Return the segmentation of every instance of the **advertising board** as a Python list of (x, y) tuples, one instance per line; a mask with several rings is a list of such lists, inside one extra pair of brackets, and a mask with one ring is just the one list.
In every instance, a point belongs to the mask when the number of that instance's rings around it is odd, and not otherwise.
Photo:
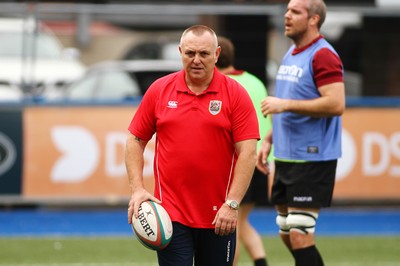
[[(92, 107), (27, 107), (24, 112), (24, 131), (23, 140), (24, 146), (23, 197), (81, 197), (129, 197), (129, 189), (124, 160), (124, 149), (128, 125), (137, 107)], [(348, 108), (343, 117), (343, 156), (339, 161), (334, 194), (334, 199), (375, 200), (387, 199), (392, 200), (400, 200), (400, 110), (395, 108)], [(146, 148), (145, 157), (144, 178), (146, 186), (152, 191), (154, 185), (153, 172), (154, 140)]]

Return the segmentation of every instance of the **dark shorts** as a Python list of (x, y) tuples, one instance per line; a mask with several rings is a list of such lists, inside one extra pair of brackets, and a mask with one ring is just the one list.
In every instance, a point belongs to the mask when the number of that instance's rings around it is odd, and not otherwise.
[(236, 232), (227, 236), (222, 236), (216, 235), (214, 229), (202, 229), (189, 227), (173, 221), (173, 235), (170, 244), (164, 249), (157, 252), (159, 266), (229, 266), (233, 265), (233, 261), (236, 244)]
[(272, 188), (271, 197), (271, 202), (276, 205), (285, 204), (291, 207), (316, 208), (327, 207), (331, 205), (335, 180), (337, 160), (333, 160), (331, 161), (296, 163), (275, 161), (275, 176)]
[(241, 204), (250, 203), (255, 203), (256, 206), (268, 206), (269, 204), (268, 182), (268, 175), (266, 175), (261, 172), (256, 168), (252, 177), (252, 179), (248, 189), (244, 197), (241, 202)]

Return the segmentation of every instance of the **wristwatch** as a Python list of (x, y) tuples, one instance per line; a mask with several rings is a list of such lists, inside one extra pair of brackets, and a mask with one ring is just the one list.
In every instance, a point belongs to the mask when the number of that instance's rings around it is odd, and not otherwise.
[(235, 200), (231, 200), (227, 199), (225, 203), (232, 209), (234, 210), (238, 210), (239, 208), (239, 203)]

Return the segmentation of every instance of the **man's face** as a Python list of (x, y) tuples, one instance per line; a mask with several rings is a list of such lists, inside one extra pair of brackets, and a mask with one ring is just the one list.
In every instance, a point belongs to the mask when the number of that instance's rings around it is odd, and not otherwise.
[(201, 36), (197, 36), (190, 32), (184, 36), (180, 48), (182, 58), (183, 66), (186, 71), (187, 78), (194, 83), (198, 83), (203, 81), (207, 81), (212, 78), (214, 66), (217, 61), (219, 55), (220, 49), (216, 47), (215, 40), (211, 34), (207, 32), (203, 33)]
[(308, 28), (309, 19), (309, 15), (307, 9), (308, 0), (291, 0), (288, 5), (287, 10), (285, 14), (285, 35), (290, 38), (296, 41), (302, 37)]

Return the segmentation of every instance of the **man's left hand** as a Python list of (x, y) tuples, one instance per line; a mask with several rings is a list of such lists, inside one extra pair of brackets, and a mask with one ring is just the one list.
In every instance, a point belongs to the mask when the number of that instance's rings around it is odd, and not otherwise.
[(227, 204), (224, 203), (218, 211), (212, 224), (216, 225), (215, 226), (215, 233), (218, 235), (222, 236), (231, 234), (235, 232), (237, 224), (238, 215), (238, 211), (230, 208)]

